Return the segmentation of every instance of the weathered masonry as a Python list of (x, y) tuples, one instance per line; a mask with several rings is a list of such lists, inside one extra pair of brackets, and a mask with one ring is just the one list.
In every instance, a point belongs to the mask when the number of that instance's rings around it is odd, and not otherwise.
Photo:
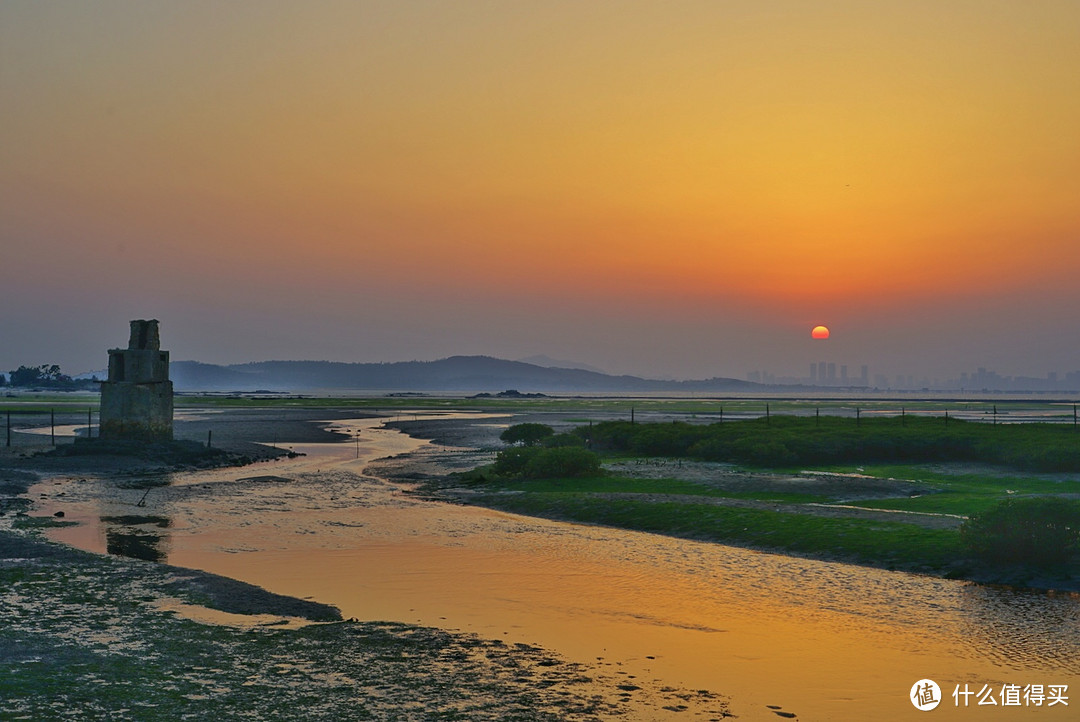
[(173, 439), (173, 386), (169, 378), (169, 353), (160, 350), (158, 320), (132, 320), (130, 324), (130, 337), (127, 349), (109, 349), (108, 380), (101, 383), (100, 420), (100, 435), (102, 439), (168, 440)]

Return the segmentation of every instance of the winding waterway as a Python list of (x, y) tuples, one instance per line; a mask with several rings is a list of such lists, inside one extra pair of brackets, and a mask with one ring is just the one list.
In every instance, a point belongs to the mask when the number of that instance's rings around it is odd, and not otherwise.
[[(569, 659), (609, 666), (611, 670), (693, 689), (709, 689), (732, 697), (732, 712), (742, 719), (778, 719), (769, 704), (806, 720), (900, 719), (920, 715), (907, 698), (913, 682), (927, 677), (939, 683), (944, 699), (933, 715), (979, 719), (1071, 719), (1080, 707), (1080, 600), (1074, 595), (1052, 596), (765, 553), (627, 531), (533, 519), (478, 508), (427, 501), (406, 494), (401, 486), (361, 474), (373, 459), (428, 449), (430, 445), (368, 419), (334, 423), (361, 432), (357, 443), (293, 445), (308, 456), (245, 468), (172, 475), (169, 486), (150, 490), (119, 489), (110, 480), (51, 480), (33, 489), (44, 512), (58, 507), (82, 525), (51, 531), (51, 537), (93, 551), (129, 552), (234, 577), (277, 592), (335, 604), (346, 617), (414, 623), (546, 646)], [(1068, 685), (1068, 706), (1002, 706), (1000, 696), (1003, 685)], [(990, 686), (999, 704), (956, 706), (952, 692), (966, 684), (974, 692)]]

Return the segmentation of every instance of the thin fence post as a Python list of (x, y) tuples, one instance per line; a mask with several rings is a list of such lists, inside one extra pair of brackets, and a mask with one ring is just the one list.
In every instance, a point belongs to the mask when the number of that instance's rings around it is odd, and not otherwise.
[(818, 426), (820, 425), (820, 409), (819, 407), (815, 409), (815, 425)]
[(906, 426), (906, 410), (903, 406), (901, 410), (902, 411), (901, 415), (902, 421), (902, 426)]
[(1073, 406), (1073, 413), (1074, 429), (1078, 428), (1077, 427), (1077, 406), (1075, 403)]
[(857, 407), (856, 410), (856, 417), (857, 427), (862, 425), (861, 424), (861, 409)]
[(631, 407), (631, 421), (630, 419), (631, 424), (635, 424), (635, 411), (634, 407)]
[(944, 413), (944, 418), (946, 427), (948, 426), (949, 418), (949, 414), (947, 408)]
[(51, 444), (55, 447), (55, 410), (51, 408), (50, 413), (50, 436)]
[[(723, 424), (723, 415), (724, 413), (723, 406), (720, 407), (719, 419), (719, 423)], [(1074, 408), (1074, 418), (1075, 416), (1075, 406)]]
[(88, 409), (88, 416), (87, 437), (88, 439), (92, 438), (92, 407)]
[(212, 429), (208, 430), (207, 449), (211, 448), (212, 440)]
[(766, 415), (767, 425), (771, 425), (771, 422), (770, 407), (768, 403), (766, 405)]
[(6, 417), (7, 423), (6, 428), (7, 442), (6, 444), (9, 448), (11, 445), (11, 411), (7, 410)]
[(994, 404), (993, 407), (993, 424), (996, 425), (997, 411), (996, 404)]

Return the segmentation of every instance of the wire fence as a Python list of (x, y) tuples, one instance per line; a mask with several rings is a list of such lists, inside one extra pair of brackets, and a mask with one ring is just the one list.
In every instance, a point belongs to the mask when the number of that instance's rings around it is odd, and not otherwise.
[(45, 408), (21, 408), (0, 410), (0, 423), (3, 423), (3, 431), (0, 437), (0, 444), (6, 447), (56, 445), (71, 443), (78, 437), (96, 436), (99, 417), (97, 410), (91, 407), (82, 410)]

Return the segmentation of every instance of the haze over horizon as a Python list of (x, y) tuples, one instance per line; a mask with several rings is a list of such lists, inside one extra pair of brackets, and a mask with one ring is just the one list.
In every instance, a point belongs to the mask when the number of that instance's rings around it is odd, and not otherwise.
[[(1060, 0), (1026, 4), (967, 0), (904, 3), (737, 1), (546, 3), (322, 2), (44, 3), (7, 0), (0, 7), (0, 290), (0, 371), (23, 364), (58, 363), (70, 374), (104, 367), (107, 348), (125, 345), (129, 319), (157, 318), (172, 358), (226, 364), (278, 358), (370, 362), (482, 355), (513, 359), (541, 354), (644, 377), (744, 379), (750, 370), (805, 377), (810, 362), (831, 361), (883, 373), (946, 378), (982, 366), (1009, 376), (1080, 370), (1080, 43), (1080, 3)], [(828, 341), (810, 339), (815, 324), (830, 326)]]

